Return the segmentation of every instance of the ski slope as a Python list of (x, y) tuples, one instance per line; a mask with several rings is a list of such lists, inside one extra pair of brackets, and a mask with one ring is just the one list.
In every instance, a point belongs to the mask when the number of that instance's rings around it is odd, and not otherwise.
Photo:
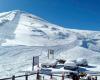
[[(100, 31), (92, 31), (84, 30), (70, 29), (66, 28), (50, 23), (47, 21), (43, 19), (29, 13), (22, 11), (18, 10), (14, 10), (12, 11), (0, 13), (0, 77), (10, 76), (14, 74), (19, 74), (21, 70), (26, 70), (31, 67), (32, 61), (32, 57), (35, 55), (39, 55), (40, 57), (40, 61), (41, 63), (45, 61), (47, 59), (47, 55), (48, 49), (53, 49), (55, 52), (55, 59), (62, 58), (67, 60), (70, 59), (85, 58), (87, 59), (89, 63), (96, 65), (100, 65), (99, 60), (100, 62)], [(97, 70), (96, 67), (95, 70)]]

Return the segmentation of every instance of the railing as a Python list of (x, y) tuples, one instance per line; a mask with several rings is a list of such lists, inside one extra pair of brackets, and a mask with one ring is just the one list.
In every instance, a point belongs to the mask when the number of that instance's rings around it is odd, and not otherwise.
[[(29, 76), (34, 75), (36, 74), (36, 78), (32, 80), (44, 80), (44, 76), (43, 79), (40, 77), (43, 73), (37, 72), (34, 73), (33, 73), (22, 75), (17, 76), (13, 75), (13, 76), (8, 78), (4, 78), (0, 79), (1, 80), (16, 80), (16, 78), (21, 78), (24, 77), (24, 80), (29, 80)], [(47, 74), (45, 74), (49, 76), (48, 80), (55, 80), (53, 79), (54, 75), (56, 77), (61, 77), (61, 80), (64, 80), (67, 76), (67, 78), (69, 77), (64, 74), (60, 75)], [(76, 77), (72, 78), (72, 80), (79, 80), (79, 76), (77, 79), (74, 78)], [(100, 76), (98, 73), (98, 75), (96, 74), (91, 75), (94, 76)], [(22, 79), (18, 79), (20, 80)], [(41, 75), (40, 76), (40, 74), (41, 74)], [(46, 78), (46, 80), (47, 80), (47, 79)], [(97, 80), (97, 79), (96, 78), (96, 80)]]
[(12, 80), (15, 80), (16, 78), (25, 77), (25, 80), (28, 80), (28, 77), (37, 73), (32, 73), (34, 74), (22, 75), (17, 76), (13, 75), (13, 76), (8, 78), (4, 78), (0, 79), (1, 80), (10, 80), (8, 79)]
[[(25, 79), (23, 80), (29, 80), (29, 76), (37, 74), (36, 75), (36, 80), (42, 80), (40, 78), (40, 74), (43, 74), (41, 73), (33, 73), (29, 74), (25, 75), (27, 74), (23, 75), (16, 76), (14, 74), (13, 76), (8, 78), (4, 78), (0, 79), (1, 80), (16, 80), (16, 78), (20, 78), (25, 77)], [(62, 78), (61, 80), (64, 80), (64, 77), (66, 76), (62, 75), (54, 75), (51, 74), (47, 76), (50, 76), (50, 79), (48, 80), (53, 79), (53, 76), (59, 77), (63, 77)], [(44, 79), (43, 78), (43, 80), (44, 80)]]

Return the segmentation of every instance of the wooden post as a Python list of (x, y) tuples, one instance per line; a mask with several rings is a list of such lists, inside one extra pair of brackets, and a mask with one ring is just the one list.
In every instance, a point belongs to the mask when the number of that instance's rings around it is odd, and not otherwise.
[(32, 67), (32, 71), (34, 71), (34, 57), (33, 55)]
[(79, 76), (76, 75), (76, 80), (79, 80)]
[(50, 76), (50, 80), (52, 80), (53, 76), (52, 78), (52, 73)]
[(40, 79), (39, 70), (37, 72), (36, 80), (39, 80)]
[(28, 75), (25, 75), (25, 80), (28, 80)]
[(43, 75), (43, 80), (44, 80), (44, 76)]
[(64, 72), (62, 75), (62, 80), (64, 80)]
[(12, 78), (12, 80), (15, 80), (15, 75), (13, 75)]
[(72, 80), (79, 80), (79, 75), (78, 77), (75, 73), (74, 75), (73, 73)]
[(97, 76), (95, 76), (95, 80), (97, 80)]

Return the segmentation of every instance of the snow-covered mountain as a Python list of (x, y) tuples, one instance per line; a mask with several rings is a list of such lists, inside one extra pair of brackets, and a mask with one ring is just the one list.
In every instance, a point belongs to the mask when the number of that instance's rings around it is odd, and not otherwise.
[(40, 62), (43, 62), (46, 58), (47, 60), (47, 50), (50, 49), (54, 49), (56, 58), (75, 59), (82, 57), (88, 59), (89, 62), (91, 63), (100, 64), (99, 62), (100, 60), (100, 31), (94, 31), (82, 30), (70, 29), (58, 26), (48, 22), (48, 21), (26, 12), (18, 10), (13, 10), (15, 11), (12, 11), (0, 13), (0, 76), (9, 75), (11, 75), (19, 72), (24, 69), (31, 67), (32, 60), (32, 56), (35, 55), (41, 55), (40, 58)]

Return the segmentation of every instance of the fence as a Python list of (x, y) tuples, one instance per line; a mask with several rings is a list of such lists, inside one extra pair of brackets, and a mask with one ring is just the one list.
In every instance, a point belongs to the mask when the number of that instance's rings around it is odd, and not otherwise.
[[(44, 73), (37, 72), (35, 73), (33, 73), (22, 75), (17, 76), (13, 75), (13, 76), (8, 78), (4, 78), (0, 79), (1, 80), (17, 80), (15, 79), (24, 77), (24, 80), (30, 80), (29, 77), (29, 76), (34, 75), (36, 75), (35, 79), (32, 80), (45, 80), (44, 78), (44, 75), (42, 79), (40, 76), (40, 73), (42, 75)], [(60, 80), (64, 80), (64, 79), (69, 77), (67, 76), (63, 73), (62, 75), (58, 75), (48, 74), (45, 75), (49, 76), (48, 79), (45, 79), (48, 80), (57, 80), (57, 77), (60, 77)], [(78, 80), (80, 79), (76, 76), (75, 76), (70, 80)], [(96, 75), (98, 74), (94, 74), (91, 76), (100, 76), (100, 74)], [(56, 77), (55, 79), (53, 78)], [(20, 80), (21, 80), (21, 79), (20, 78)], [(97, 79), (96, 78), (96, 80), (97, 80)]]
[[(25, 78), (24, 80), (29, 80), (29, 76), (37, 74), (36, 75), (36, 80), (42, 80), (40, 78), (40, 74), (43, 74), (41, 73), (32, 73), (30, 74), (25, 75), (27, 74), (23, 75), (16, 76), (14, 74), (13, 76), (8, 78), (4, 78), (0, 79), (1, 80), (16, 80), (16, 78), (26, 77)], [(53, 80), (53, 78), (54, 76), (59, 77), (61, 77), (61, 80), (64, 80), (64, 77), (66, 76), (62, 75), (55, 75), (49, 74), (51, 75), (47, 75), (50, 76), (48, 80)], [(44, 76), (43, 79), (44, 80)], [(46, 80), (47, 80), (47, 79), (46, 78)]]
[(28, 80), (28, 77), (32, 75), (33, 75), (35, 74), (30, 74), (28, 75), (21, 75), (17, 76), (13, 75), (12, 77), (0, 79), (1, 80), (10, 80), (8, 79), (12, 80), (15, 80), (16, 78), (25, 77), (25, 80)]

